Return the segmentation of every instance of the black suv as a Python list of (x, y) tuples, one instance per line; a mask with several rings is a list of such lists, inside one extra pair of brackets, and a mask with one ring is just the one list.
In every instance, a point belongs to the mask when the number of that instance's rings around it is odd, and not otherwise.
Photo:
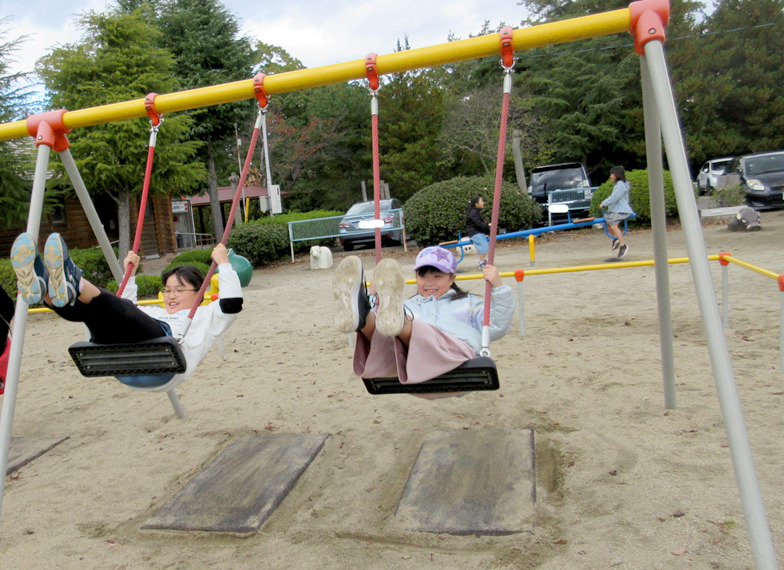
[(589, 215), (592, 194), (592, 190), (587, 173), (583, 165), (577, 162), (564, 163), (540, 166), (533, 169), (530, 175), (529, 194), (547, 209), (548, 204), (553, 203), (568, 205), (570, 216), (584, 217)]
[(771, 152), (750, 154), (739, 157), (733, 160), (722, 179), (723, 186), (730, 186), (739, 184), (745, 193), (745, 202), (750, 206), (756, 209), (784, 208), (784, 151)]

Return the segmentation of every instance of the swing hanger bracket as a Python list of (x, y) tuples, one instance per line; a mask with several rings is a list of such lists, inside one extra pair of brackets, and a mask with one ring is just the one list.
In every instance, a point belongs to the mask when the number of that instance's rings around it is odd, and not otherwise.
[(365, 62), (366, 76), (368, 80), (370, 89), (373, 96), (378, 90), (380, 85), (379, 80), (377, 64), (377, 53), (369, 53), (365, 58)]
[(254, 94), (258, 102), (260, 109), (264, 110), (267, 106), (269, 101), (269, 97), (266, 92), (264, 86), (264, 80), (266, 75), (262, 73), (257, 73), (253, 79)]
[(645, 46), (648, 42), (656, 40), (663, 43), (666, 38), (666, 27), (669, 21), (670, 11), (670, 5), (668, 0), (638, 0), (629, 5), (631, 16), (630, 32), (634, 37), (634, 44), (635, 52), (641, 55), (645, 55)]
[(505, 27), (500, 30), (501, 60), (502, 67), (509, 72), (513, 69), (515, 62), (513, 40), (513, 27)]
[(163, 117), (157, 110), (155, 106), (155, 98), (159, 95), (156, 93), (150, 93), (145, 96), (144, 102), (145, 110), (150, 120), (151, 125), (155, 130), (163, 121)]
[(64, 125), (64, 116), (68, 110), (61, 109), (28, 116), (26, 123), (28, 133), (35, 138), (37, 146), (46, 145), (59, 152), (64, 151), (69, 148), (70, 144), (65, 134), (72, 131)]

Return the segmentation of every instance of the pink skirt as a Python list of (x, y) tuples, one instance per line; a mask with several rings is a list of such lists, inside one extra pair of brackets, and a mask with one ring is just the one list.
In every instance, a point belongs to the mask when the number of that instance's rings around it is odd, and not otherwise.
[(371, 343), (361, 333), (357, 333), (353, 364), (354, 372), (357, 376), (365, 378), (397, 377), (401, 383), (410, 384), (425, 382), (457, 367), (476, 356), (473, 349), (466, 343), (430, 324), (414, 319), (412, 323), (411, 339), (407, 348), (398, 337), (386, 337), (374, 331)]

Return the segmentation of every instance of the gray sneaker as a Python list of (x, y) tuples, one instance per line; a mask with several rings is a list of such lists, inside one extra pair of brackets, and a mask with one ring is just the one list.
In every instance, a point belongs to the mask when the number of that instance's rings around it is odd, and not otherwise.
[(393, 337), (399, 335), (403, 328), (405, 319), (403, 304), (403, 293), (405, 282), (402, 271), (398, 262), (390, 258), (385, 258), (378, 263), (373, 274), (373, 280), (378, 299), (378, 310), (375, 323), (376, 330), (382, 335)]
[(79, 294), (79, 286), (82, 274), (82, 270), (77, 267), (70, 258), (67, 247), (62, 237), (57, 233), (53, 233), (47, 239), (44, 250), (44, 264), (49, 272), (49, 292), (54, 306), (61, 307), (74, 304)]
[(349, 333), (361, 330), (365, 325), (370, 308), (370, 302), (368, 298), (361, 261), (357, 256), (348, 256), (341, 261), (335, 269), (333, 276), (333, 292), (336, 305), (335, 320), (335, 326), (340, 332)]
[(28, 232), (24, 232), (17, 237), (13, 244), (11, 251), (11, 263), (17, 277), (17, 287), (23, 300), (30, 305), (40, 303), (47, 291), (48, 275), (47, 270), (38, 254), (36, 242)]

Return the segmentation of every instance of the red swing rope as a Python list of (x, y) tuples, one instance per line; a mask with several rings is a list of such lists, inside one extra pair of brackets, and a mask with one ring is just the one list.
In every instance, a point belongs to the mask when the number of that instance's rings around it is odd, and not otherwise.
[[(379, 87), (379, 82), (377, 66), (376, 62), (377, 54), (371, 53), (365, 57), (366, 74), (368, 79), (371, 96), (371, 123), (372, 157), (373, 182), (374, 194), (374, 220), (380, 220), (380, 162), (379, 139), (378, 108), (378, 103), (377, 94)], [(375, 227), (375, 259), (376, 263), (380, 262), (382, 255), (381, 227)]]
[[(151, 122), (149, 145), (142, 192), (140, 200), (134, 242), (132, 248), (133, 253), (138, 253), (140, 247), (148, 197), (154, 156), (156, 147), (158, 127), (163, 121), (162, 117), (155, 108), (154, 101), (158, 94), (154, 93), (150, 93), (145, 98), (144, 105)], [(122, 282), (118, 287), (117, 296), (121, 296), (134, 269), (134, 265), (129, 263), (125, 271)]]
[[(514, 66), (513, 42), (512, 44), (513, 31), (512, 27), (505, 27), (500, 32), (502, 60), (502, 66), (504, 70), (504, 82), (502, 108), (497, 156), (494, 192), (488, 253), (488, 263), (493, 266), (500, 208), (501, 193), (507, 134), (507, 129), (512, 81), (511, 76)], [(489, 333), (492, 285), (486, 280), (485, 287), (484, 318), (483, 323), (483, 344), (482, 355), (489, 355)]]
[[(255, 96), (259, 104), (259, 110), (246, 157), (227, 221), (222, 238), (220, 243), (226, 245), (232, 229), (241, 194), (249, 171), (257, 142), (262, 120), (268, 103), (268, 97), (264, 89), (263, 82), (266, 75), (259, 73), (254, 78), (254, 88)], [(199, 290), (193, 305), (188, 315), (189, 322), (188, 327), (203, 299), (204, 294), (216, 269), (217, 265), (213, 259), (210, 269)], [(184, 334), (188, 331), (186, 327)]]

